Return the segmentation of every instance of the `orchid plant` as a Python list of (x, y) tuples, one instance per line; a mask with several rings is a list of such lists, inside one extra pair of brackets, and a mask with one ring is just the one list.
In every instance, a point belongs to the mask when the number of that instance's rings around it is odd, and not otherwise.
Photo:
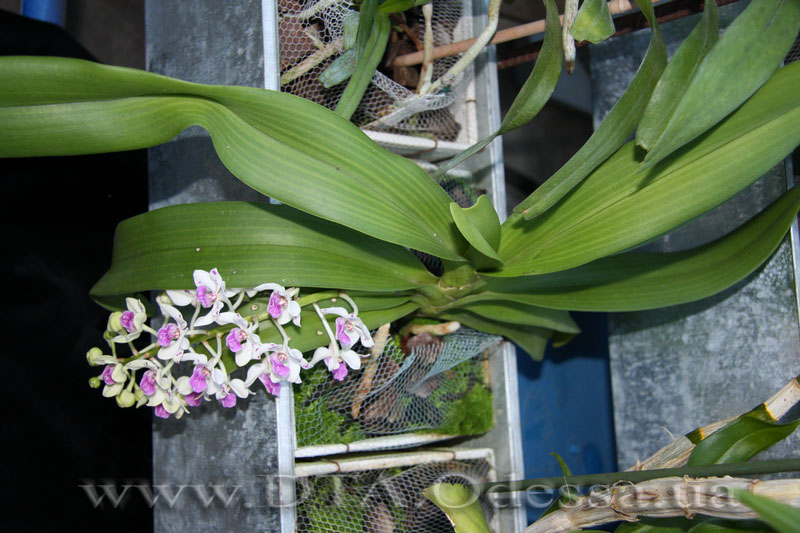
[[(629, 311), (677, 304), (710, 296), (750, 274), (774, 252), (800, 207), (800, 188), (792, 189), (746, 224), (714, 242), (678, 253), (654, 254), (630, 250), (706, 212), (743, 190), (800, 144), (800, 62), (780, 67), (800, 28), (800, 1), (755, 0), (720, 37), (716, 6), (710, 1), (700, 22), (670, 62), (649, 0), (636, 0), (652, 29), (649, 49), (631, 85), (589, 141), (565, 166), (502, 221), (485, 195), (466, 210), (453, 202), (430, 175), (412, 162), (380, 147), (342, 116), (293, 95), (255, 88), (194, 84), (141, 71), (60, 58), (0, 57), (0, 157), (84, 154), (143, 148), (165, 142), (193, 124), (207, 129), (221, 160), (239, 180), (285, 205), (230, 202), (188, 204), (162, 208), (124, 221), (117, 227), (111, 267), (92, 289), (92, 298), (112, 311), (104, 337), (108, 346), (89, 350), (89, 363), (104, 368), (92, 383), (123, 406), (148, 404), (161, 416), (179, 416), (205, 398), (232, 407), (258, 380), (274, 395), (285, 383), (298, 383), (303, 369), (323, 361), (337, 380), (361, 365), (355, 345), (371, 346), (370, 329), (411, 316), (439, 318), (508, 338), (539, 359), (548, 341), (561, 344), (579, 332), (569, 310)], [(551, 95), (561, 71), (564, 49), (555, 1), (545, 0), (548, 27), (541, 55), (496, 136), (532, 119)], [(433, 275), (411, 250), (441, 258), (444, 273)], [(486, 145), (494, 135), (454, 159), (454, 165)], [(193, 366), (176, 378), (171, 371), (184, 362)], [(163, 318), (159, 329), (146, 323), (156, 312)], [(142, 294), (160, 290), (154, 308)], [(361, 8), (375, 8), (376, 0), (365, 0)]]

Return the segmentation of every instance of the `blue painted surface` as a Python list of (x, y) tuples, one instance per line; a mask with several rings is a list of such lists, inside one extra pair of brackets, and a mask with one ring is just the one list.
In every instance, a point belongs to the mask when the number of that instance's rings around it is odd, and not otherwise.
[[(607, 315), (603, 313), (572, 313), (583, 332), (565, 346), (558, 349), (549, 347), (542, 362), (535, 362), (519, 349), (517, 353), (522, 438), (526, 478), (561, 475), (560, 467), (549, 452), (556, 452), (563, 458), (574, 475), (617, 471), (608, 357), (608, 328)], [(529, 522), (537, 518), (547, 505), (547, 499), (537, 498), (527, 506)]]
[(65, 8), (65, 4), (64, 0), (22, 0), (22, 15), (34, 19), (55, 24), (62, 27), (64, 26)]

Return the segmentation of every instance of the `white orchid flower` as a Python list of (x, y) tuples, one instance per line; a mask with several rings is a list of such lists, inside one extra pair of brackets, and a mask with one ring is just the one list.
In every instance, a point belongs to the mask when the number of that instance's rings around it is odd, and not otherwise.
[(194, 296), (197, 302), (204, 308), (210, 309), (208, 313), (204, 316), (199, 318), (194, 322), (193, 326), (204, 326), (217, 321), (223, 307), (227, 303), (230, 307), (230, 302), (226, 292), (225, 282), (219, 274), (216, 268), (212, 268), (210, 271), (196, 270), (193, 273), (193, 278), (197, 288), (194, 292)]
[(363, 347), (371, 347), (374, 343), (370, 333), (362, 321), (356, 314), (352, 313), (341, 307), (321, 308), (321, 312), (325, 314), (333, 314), (338, 316), (335, 321), (336, 327), (336, 337), (339, 341), (344, 349), (350, 349), (359, 339)]
[[(126, 343), (136, 339), (140, 336), (147, 318), (145, 307), (140, 300), (128, 297), (126, 301), (127, 310), (118, 315), (117, 313), (113, 313), (109, 319), (108, 329), (112, 331), (118, 331), (118, 335), (112, 338), (112, 341), (116, 343)], [(121, 328), (118, 330), (112, 322), (119, 320)]]
[(226, 344), (231, 351), (235, 354), (235, 361), (238, 367), (242, 367), (253, 360), (259, 359), (263, 353), (273, 345), (269, 344), (263, 344), (259, 336), (255, 332), (258, 326), (257, 323), (250, 324), (238, 313), (221, 313), (217, 322), (223, 325), (228, 324), (233, 324), (236, 326), (229, 333), (226, 338)]

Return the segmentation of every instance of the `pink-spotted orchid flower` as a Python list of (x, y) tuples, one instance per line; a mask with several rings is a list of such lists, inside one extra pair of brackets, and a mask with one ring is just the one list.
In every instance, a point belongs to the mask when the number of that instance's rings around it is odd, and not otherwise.
[(351, 313), (341, 307), (333, 307), (321, 309), (322, 314), (332, 314), (337, 315), (335, 322), (337, 339), (345, 350), (349, 349), (360, 341), (362, 346), (367, 348), (372, 347), (374, 343), (370, 333), (361, 319), (355, 313)]
[(268, 304), (268, 312), (271, 318), (275, 320), (278, 324), (283, 325), (291, 321), (295, 326), (300, 327), (301, 317), (301, 308), (296, 299), (299, 293), (299, 288), (286, 288), (280, 285), (273, 283), (265, 283), (254, 288), (253, 290), (258, 292), (270, 290), (271, 292)]
[(193, 273), (193, 278), (196, 286), (195, 297), (198, 303), (204, 308), (210, 309), (206, 315), (197, 319), (194, 323), (195, 326), (203, 326), (216, 322), (225, 302), (230, 305), (226, 290), (225, 282), (219, 274), (216, 268), (212, 268), (210, 271), (196, 270)]
[(186, 336), (187, 334), (187, 324), (180, 312), (174, 307), (170, 305), (159, 303), (159, 307), (164, 315), (168, 320), (166, 324), (157, 331), (157, 342), (160, 348), (157, 355), (160, 360), (172, 360), (175, 362), (180, 362), (185, 353), (190, 351), (190, 343)]
[(246, 398), (252, 393), (243, 380), (237, 378), (231, 379), (222, 368), (213, 368), (211, 376), (212, 378), (209, 384), (208, 394), (213, 394), (223, 407), (227, 408), (231, 408), (235, 406), (237, 402), (237, 398)]
[(253, 360), (260, 359), (261, 355), (273, 345), (269, 344), (263, 344), (259, 336), (255, 332), (258, 327), (257, 323), (250, 324), (238, 313), (229, 313), (221, 313), (217, 321), (221, 324), (234, 324), (235, 326), (228, 334), (226, 338), (226, 344), (231, 351), (235, 354), (235, 361), (238, 367), (242, 367)]
[(114, 343), (126, 343), (137, 339), (142, 333), (144, 324), (147, 319), (145, 307), (140, 300), (128, 297), (126, 300), (126, 311), (113, 313), (109, 316), (107, 329), (118, 334), (111, 339)]
[(342, 381), (348, 373), (348, 365), (352, 370), (357, 370), (361, 368), (361, 356), (353, 350), (347, 349), (341, 349), (334, 341), (327, 347), (323, 346), (316, 349), (310, 363), (312, 366), (323, 359), (325, 363), (335, 380)]
[(114, 397), (121, 393), (129, 377), (129, 375), (122, 364), (114, 362), (106, 365), (100, 377), (100, 378), (105, 385), (102, 393), (104, 397)]

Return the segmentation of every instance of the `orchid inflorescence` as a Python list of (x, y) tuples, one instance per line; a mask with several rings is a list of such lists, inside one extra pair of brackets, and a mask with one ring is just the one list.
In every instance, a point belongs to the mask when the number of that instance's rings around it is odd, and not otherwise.
[[(352, 349), (359, 341), (365, 349), (374, 345), (371, 334), (359, 317), (357, 304), (344, 293), (338, 294), (351, 308), (338, 307), (320, 308), (314, 300), (309, 304), (318, 315), (330, 340), (328, 345), (316, 349), (310, 361), (305, 360), (301, 351), (290, 347), (290, 338), (282, 326), (290, 323), (301, 327), (301, 305), (298, 288), (286, 288), (276, 283), (265, 283), (250, 289), (229, 289), (217, 270), (213, 268), (209, 271), (197, 270), (193, 272), (195, 290), (168, 290), (156, 299), (164, 324), (157, 330), (147, 324), (148, 317), (144, 304), (136, 298), (126, 298), (126, 311), (111, 313), (104, 336), (112, 353), (107, 354), (97, 347), (90, 349), (86, 356), (90, 365), (104, 367), (100, 375), (90, 379), (90, 386), (97, 388), (104, 385), (103, 396), (115, 398), (120, 407), (149, 405), (159, 418), (180, 417), (191, 408), (216, 398), (224, 408), (235, 407), (237, 399), (249, 397), (254, 382), (260, 381), (269, 393), (279, 396), (283, 382), (301, 383), (300, 372), (323, 360), (335, 380), (342, 381), (350, 369), (360, 369), (362, 355)], [(260, 293), (270, 293), (266, 313), (247, 317), (237, 312), (245, 300), (254, 298)], [(264, 321), (269, 321), (282, 336), (281, 344), (262, 342), (258, 333)], [(154, 340), (147, 347), (138, 350), (133, 343), (143, 334), (150, 334)], [(191, 372), (174, 378), (172, 372), (179, 364), (189, 362), (192, 366)], [(227, 368), (224, 360), (225, 346), (233, 355), (236, 368)], [(125, 359), (118, 352), (121, 346), (127, 346), (132, 354)], [(334, 335), (325, 315), (336, 315)], [(179, 308), (194, 310), (188, 323)], [(246, 367), (244, 380), (231, 374)], [(137, 382), (137, 371), (143, 371)]]

